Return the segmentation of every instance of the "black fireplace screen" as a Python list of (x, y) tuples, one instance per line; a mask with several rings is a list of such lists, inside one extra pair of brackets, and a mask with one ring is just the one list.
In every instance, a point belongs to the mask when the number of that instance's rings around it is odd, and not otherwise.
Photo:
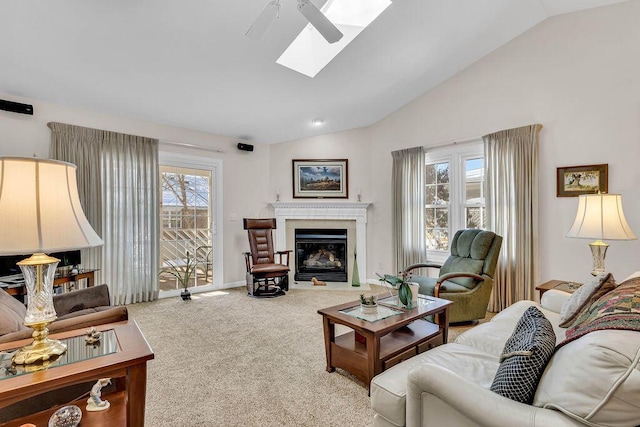
[(295, 280), (310, 281), (314, 276), (317, 280), (339, 282), (347, 282), (347, 259), (346, 255), (347, 239), (347, 229), (295, 229), (296, 264)]

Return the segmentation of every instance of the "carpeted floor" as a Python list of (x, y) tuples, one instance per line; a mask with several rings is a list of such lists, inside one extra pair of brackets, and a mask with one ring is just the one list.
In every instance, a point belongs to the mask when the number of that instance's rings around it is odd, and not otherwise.
[[(317, 314), (317, 309), (357, 299), (359, 291), (322, 290), (310, 291), (292, 289), (283, 297), (272, 299), (256, 299), (248, 297), (243, 287), (195, 295), (191, 302), (173, 298), (128, 306), (131, 318), (136, 320), (155, 353), (155, 359), (148, 364), (146, 426), (371, 426), (373, 415), (366, 387), (343, 370), (328, 374), (326, 367), (321, 316)], [(456, 329), (450, 335), (458, 335)]]

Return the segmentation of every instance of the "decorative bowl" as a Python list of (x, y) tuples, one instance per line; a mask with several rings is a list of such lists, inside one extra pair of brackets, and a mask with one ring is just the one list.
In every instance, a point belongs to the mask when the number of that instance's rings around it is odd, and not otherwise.
[(82, 417), (82, 413), (81, 409), (77, 406), (73, 405), (68, 405), (70, 406), (65, 406), (59, 409), (53, 414), (49, 420), (48, 427), (76, 427), (80, 422)]
[(372, 314), (377, 313), (378, 309), (378, 308), (377, 304), (373, 305), (361, 304), (361, 309), (362, 313), (367, 314)]

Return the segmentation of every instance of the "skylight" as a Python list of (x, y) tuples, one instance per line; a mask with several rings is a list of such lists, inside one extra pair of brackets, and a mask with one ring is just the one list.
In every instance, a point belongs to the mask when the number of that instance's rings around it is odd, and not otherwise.
[(310, 23), (306, 26), (276, 62), (284, 66), (313, 78), (320, 71), (385, 10), (391, 4), (391, 0), (328, 0), (321, 10), (327, 17), (344, 35), (341, 40), (330, 45)]

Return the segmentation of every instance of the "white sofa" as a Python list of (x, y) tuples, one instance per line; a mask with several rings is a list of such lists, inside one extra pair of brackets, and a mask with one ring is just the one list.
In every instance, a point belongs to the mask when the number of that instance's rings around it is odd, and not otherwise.
[(516, 324), (527, 308), (536, 305), (553, 325), (557, 344), (565, 339), (565, 329), (559, 327), (560, 309), (571, 294), (551, 289), (545, 293), (540, 304), (530, 301), (521, 301), (500, 312), (489, 322), (479, 325), (460, 335), (455, 342), (437, 347), (403, 362), (373, 378), (370, 391), (375, 427), (418, 426), (453, 426), (457, 427), (478, 426), (529, 426), (533, 427), (566, 426), (640, 426), (640, 332), (625, 330), (609, 330), (592, 332), (567, 344), (556, 351), (543, 374), (532, 405), (517, 402), (492, 392), (490, 388), (499, 365), (499, 357)]

